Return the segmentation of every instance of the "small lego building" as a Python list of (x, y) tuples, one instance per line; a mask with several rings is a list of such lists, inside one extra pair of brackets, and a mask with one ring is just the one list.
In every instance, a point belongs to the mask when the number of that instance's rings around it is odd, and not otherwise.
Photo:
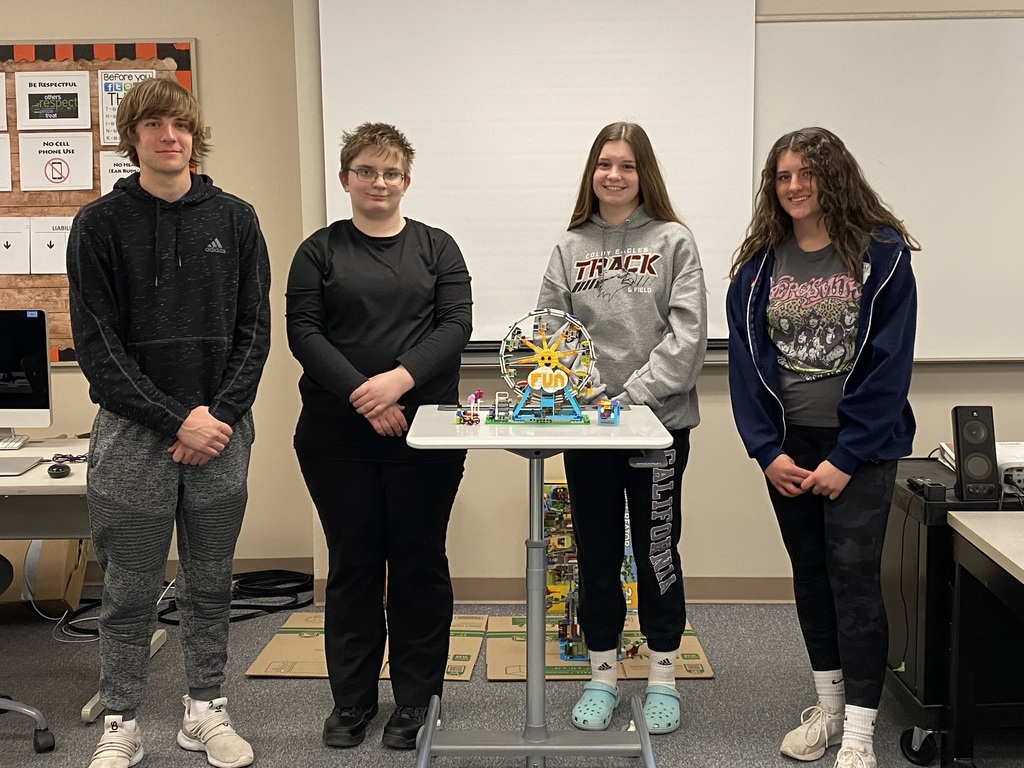
[(620, 422), (620, 403), (616, 400), (611, 400), (603, 399), (597, 402), (598, 425), (611, 426), (617, 426)]

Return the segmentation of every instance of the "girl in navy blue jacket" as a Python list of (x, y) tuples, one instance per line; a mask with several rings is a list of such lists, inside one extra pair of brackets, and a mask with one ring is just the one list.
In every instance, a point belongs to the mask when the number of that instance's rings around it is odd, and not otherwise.
[(787, 134), (774, 143), (762, 172), (754, 216), (731, 270), (728, 297), (730, 391), (735, 421), (748, 453), (761, 466), (793, 570), (797, 612), (812, 668), (818, 703), (802, 712), (800, 725), (783, 738), (781, 753), (799, 760), (817, 760), (842, 737), (836, 768), (876, 768), (872, 734), (885, 670), (888, 632), (880, 585), (880, 558), (898, 459), (911, 451), (916, 426), (908, 400), (916, 324), (916, 289), (909, 254), (920, 247), (866, 181), (855, 159), (836, 135), (816, 126)]

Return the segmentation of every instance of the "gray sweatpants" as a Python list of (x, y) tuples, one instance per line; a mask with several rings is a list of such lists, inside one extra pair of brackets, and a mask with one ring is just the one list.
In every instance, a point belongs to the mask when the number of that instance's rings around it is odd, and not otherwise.
[(156, 625), (156, 603), (162, 588), (172, 532), (176, 526), (179, 561), (175, 596), (181, 616), (181, 636), (187, 685), (191, 692), (204, 692), (203, 699), (219, 697), (226, 662), (233, 552), (247, 501), (247, 471), (254, 433), (251, 412), (238, 421), (226, 450), (203, 466), (177, 465), (166, 451), (173, 440), (101, 408), (94, 422), (90, 445), (87, 495), (94, 550), (105, 577), (99, 622), (101, 662), (100, 701), (110, 711), (132, 713), (140, 703), (147, 683), (150, 638)]

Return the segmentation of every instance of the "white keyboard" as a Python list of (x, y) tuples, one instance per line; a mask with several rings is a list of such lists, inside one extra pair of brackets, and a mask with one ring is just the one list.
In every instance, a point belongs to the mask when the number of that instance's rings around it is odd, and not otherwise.
[(29, 437), (25, 435), (15, 435), (0, 436), (0, 450), (17, 450), (23, 447), (29, 441)]

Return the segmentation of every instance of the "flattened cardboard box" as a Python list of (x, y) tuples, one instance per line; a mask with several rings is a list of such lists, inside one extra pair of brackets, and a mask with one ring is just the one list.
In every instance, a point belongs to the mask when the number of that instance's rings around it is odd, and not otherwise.
[[(488, 681), (521, 680), (526, 679), (526, 619), (521, 617), (491, 617), (488, 625), (486, 651), (486, 669)], [(558, 622), (561, 617), (548, 615), (546, 620), (545, 666), (547, 680), (589, 679), (591, 674), (589, 660), (569, 661), (561, 658), (558, 637)], [(687, 623), (677, 658), (676, 679), (709, 679), (713, 677), (712, 669), (692, 627)], [(648, 670), (648, 650), (645, 640), (635, 656), (618, 662), (618, 679), (646, 679)], [(627, 646), (644, 638), (640, 632), (638, 617), (634, 614), (627, 614), (623, 635)]]
[[(60, 612), (78, 609), (80, 601), (90, 544), (89, 540), (25, 540), (0, 540), (0, 554), (7, 558), (13, 566), (13, 580), (9, 588), (0, 595), (0, 604), (22, 602), (23, 592), (30, 594), (34, 602), (42, 609)], [(26, 553), (29, 553), (28, 568), (30, 576), (27, 593), (24, 589)]]
[[(245, 675), (255, 677), (328, 678), (324, 648), (324, 613), (294, 613), (286, 621), (248, 669)], [(448, 660), (445, 676), (446, 681), (469, 681), (480, 652), (488, 621), (488, 615), (456, 614), (452, 620)], [(381, 679), (389, 679), (386, 647), (385, 660), (380, 675)]]

